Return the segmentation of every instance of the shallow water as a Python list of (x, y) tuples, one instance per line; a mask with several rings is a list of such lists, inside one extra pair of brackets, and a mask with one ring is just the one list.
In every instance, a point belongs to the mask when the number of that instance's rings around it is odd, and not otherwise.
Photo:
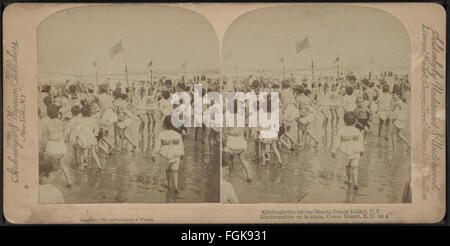
[[(193, 129), (189, 129), (189, 135), (184, 138), (185, 156), (180, 165), (179, 172), (179, 188), (180, 192), (176, 194), (168, 190), (165, 175), (166, 164), (162, 162), (157, 158), (155, 163), (151, 159), (151, 150), (131, 152), (129, 147), (110, 156), (103, 154), (99, 154), (104, 170), (98, 170), (94, 162), (91, 158), (88, 168), (82, 171), (78, 170), (72, 164), (70, 170), (76, 183), (70, 189), (64, 187), (65, 179), (61, 173), (54, 183), (62, 193), (66, 203), (197, 203), (220, 202), (220, 181), (219, 154), (210, 154), (208, 143), (193, 142)], [(131, 136), (137, 141), (139, 135), (132, 131)], [(68, 163), (72, 163), (70, 155), (63, 160)]]
[[(316, 148), (306, 145), (302, 149), (298, 149), (292, 152), (285, 150), (281, 150), (282, 159), (284, 163), (283, 168), (279, 168), (275, 156), (271, 154), (271, 161), (264, 166), (259, 161), (252, 161), (251, 166), (256, 175), (250, 183), (245, 181), (245, 176), (238, 159), (234, 160), (234, 167), (229, 178), (235, 189), (241, 203), (401, 203), (403, 189), (411, 177), (411, 157), (404, 144), (399, 142), (396, 153), (391, 150), (391, 141), (384, 140), (384, 129), (382, 137), (378, 137), (376, 132), (378, 128), (375, 124), (372, 128), (373, 134), (368, 138), (368, 142), (365, 146), (365, 151), (360, 161), (359, 170), (359, 190), (355, 190), (344, 183), (345, 171), (345, 162), (339, 155), (335, 160), (331, 156), (331, 145), (333, 141), (333, 134), (324, 134), (321, 140), (321, 144)], [(249, 152), (255, 148), (252, 142), (247, 151), (247, 159), (250, 160), (254, 154)]]

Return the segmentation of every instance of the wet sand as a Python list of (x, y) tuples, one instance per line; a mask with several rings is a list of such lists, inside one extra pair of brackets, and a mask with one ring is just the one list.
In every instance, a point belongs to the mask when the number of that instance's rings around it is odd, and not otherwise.
[[(65, 179), (61, 172), (53, 184), (61, 191), (66, 202), (71, 204), (76, 203), (208, 203), (220, 201), (220, 170), (219, 155), (210, 153), (208, 143), (194, 142), (194, 129), (190, 128), (188, 136), (184, 137), (185, 156), (180, 165), (179, 172), (179, 186), (180, 192), (176, 194), (168, 190), (165, 175), (166, 164), (162, 162), (158, 157), (154, 163), (151, 159), (151, 150), (131, 152), (131, 147), (117, 152), (112, 155), (99, 154), (101, 162), (104, 166), (104, 170), (99, 170), (91, 157), (88, 168), (81, 171), (71, 164), (70, 170), (75, 183), (70, 189), (65, 187)], [(130, 130), (130, 134), (137, 144), (139, 136), (136, 125), (138, 121), (135, 120)], [(63, 160), (69, 163), (73, 163), (70, 154)]]
[[(238, 160), (235, 160), (230, 179), (241, 203), (401, 203), (403, 189), (411, 177), (411, 161), (410, 154), (403, 143), (398, 143), (397, 151), (393, 152), (391, 148), (391, 141), (386, 141), (383, 133), (381, 138), (377, 136), (378, 126), (376, 123), (372, 128), (372, 134), (368, 139), (359, 167), (359, 190), (354, 190), (342, 181), (345, 174), (345, 163), (339, 155), (335, 160), (331, 156), (331, 145), (333, 141), (333, 134), (323, 135), (319, 147), (315, 148), (307, 144), (302, 149), (298, 149), (292, 152), (284, 149), (280, 151), (284, 163), (283, 168), (279, 168), (275, 156), (271, 154), (271, 161), (264, 166), (258, 161), (252, 161), (251, 166), (255, 173), (255, 177), (250, 183), (246, 182), (242, 167)], [(253, 143), (249, 143), (247, 151), (247, 159), (251, 160), (254, 154), (249, 151), (254, 149)]]

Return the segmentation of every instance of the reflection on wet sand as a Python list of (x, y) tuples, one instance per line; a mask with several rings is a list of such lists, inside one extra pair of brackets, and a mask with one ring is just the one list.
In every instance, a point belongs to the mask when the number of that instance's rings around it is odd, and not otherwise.
[[(179, 184), (180, 192), (177, 194), (167, 189), (167, 183), (164, 172), (166, 168), (161, 161), (152, 162), (149, 152), (139, 152), (133, 153), (127, 150), (122, 150), (110, 156), (104, 155), (100, 157), (105, 166), (104, 170), (99, 170), (92, 163), (86, 170), (81, 171), (72, 166), (71, 171), (76, 183), (69, 189), (64, 187), (64, 179), (62, 175), (55, 181), (55, 185), (61, 190), (66, 203), (183, 203), (218, 202), (220, 198), (219, 169), (219, 154), (210, 154), (208, 144), (203, 144), (193, 141), (193, 133), (184, 138), (186, 151), (179, 172)], [(195, 132), (190, 129), (190, 133)]]
[[(283, 150), (281, 154), (284, 162), (283, 168), (278, 168), (274, 159), (270, 165), (263, 166), (257, 161), (252, 162), (252, 167), (255, 172), (255, 177), (251, 183), (245, 182), (241, 165), (235, 163), (231, 175), (231, 181), (241, 202), (246, 203), (401, 203), (403, 190), (411, 175), (411, 159), (405, 145), (399, 145), (397, 152), (392, 152), (391, 142), (372, 134), (369, 138), (359, 166), (359, 190), (354, 190), (344, 183), (345, 169), (340, 159), (333, 159), (330, 154), (330, 147), (333, 140), (333, 134), (326, 134), (322, 135), (323, 143), (317, 149), (309, 146), (293, 151)], [(249, 144), (248, 150), (253, 149)], [(252, 158), (248, 153), (248, 159)], [(377, 129), (375, 125), (372, 129)]]

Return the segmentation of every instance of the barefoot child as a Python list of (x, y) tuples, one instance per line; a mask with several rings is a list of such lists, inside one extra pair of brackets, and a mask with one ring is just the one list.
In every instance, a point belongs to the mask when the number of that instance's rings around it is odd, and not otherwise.
[(334, 145), (332, 149), (332, 157), (335, 158), (338, 150), (343, 153), (347, 165), (345, 166), (346, 170), (346, 183), (353, 184), (353, 189), (358, 189), (358, 169), (360, 158), (364, 150), (363, 139), (362, 133), (354, 126), (357, 118), (354, 112), (350, 111), (344, 114), (344, 120), (345, 126), (339, 129)]
[(89, 153), (92, 155), (99, 169), (102, 169), (102, 166), (97, 155), (96, 146), (97, 148), (97, 138), (95, 137), (99, 129), (97, 123), (91, 116), (91, 110), (89, 105), (82, 106), (81, 113), (82, 117), (76, 129), (78, 133), (78, 141), (77, 139), (78, 144), (82, 150), (80, 170), (83, 170), (88, 164), (88, 160), (87, 160)]
[(382, 89), (382, 93), (378, 96), (378, 100), (377, 102), (379, 106), (378, 109), (379, 119), (378, 134), (378, 138), (379, 136), (380, 138), (383, 125), (384, 123), (386, 127), (386, 131), (385, 140), (388, 140), (388, 134), (390, 126), (389, 124), (390, 122), (390, 117), (392, 109), (392, 97), (390, 93), (389, 92), (389, 88), (386, 84)]
[(309, 136), (314, 142), (314, 147), (317, 147), (319, 142), (316, 136), (311, 130), (310, 125), (314, 118), (314, 113), (315, 115), (312, 99), (310, 96), (312, 95), (310, 90), (306, 89), (300, 89), (298, 102), (299, 108), (299, 115), (300, 117), (298, 121), (299, 128), (298, 126), (300, 146), (303, 146), (305, 141), (304, 137)]
[(168, 183), (168, 187), (176, 193), (178, 193), (178, 171), (181, 160), (181, 158), (184, 154), (184, 147), (181, 134), (173, 130), (173, 126), (171, 122), (171, 116), (166, 116), (163, 120), (163, 129), (160, 133), (155, 142), (155, 147), (153, 151), (152, 158), (155, 162), (155, 156), (160, 155), (164, 160), (166, 164), (167, 162), (166, 176)]
[(132, 152), (134, 152), (136, 148), (136, 146), (129, 136), (127, 134), (127, 130), (131, 123), (132, 114), (128, 108), (129, 104), (128, 101), (127, 103), (128, 98), (127, 94), (124, 93), (120, 95), (120, 100), (119, 98), (116, 102), (117, 116), (118, 119), (116, 123), (116, 137), (118, 144), (119, 148), (124, 148), (124, 140), (126, 140), (131, 144), (132, 148)]
[(250, 183), (253, 178), (252, 171), (251, 171), (249, 163), (245, 157), (245, 152), (247, 148), (247, 142), (244, 135), (246, 130), (242, 127), (237, 127), (237, 103), (235, 100), (234, 107), (234, 113), (230, 110), (225, 113), (228, 114), (234, 114), (233, 119), (234, 117), (234, 127), (229, 127), (224, 129), (223, 146), (224, 146), (223, 151), (223, 157), (224, 161), (229, 161), (231, 167), (233, 162), (234, 156), (238, 156), (241, 163), (244, 168), (244, 171), (246, 175), (246, 181)]
[(364, 143), (368, 142), (367, 141), (367, 138), (370, 126), (370, 120), (371, 114), (370, 110), (364, 102), (363, 98), (361, 97), (357, 97), (356, 101), (357, 105), (355, 112), (357, 119), (355, 126), (357, 128), (363, 133), (364, 139)]
[(403, 135), (401, 130), (405, 128), (408, 115), (404, 103), (400, 97), (400, 93), (396, 91), (394, 91), (392, 99), (393, 108), (392, 119), (393, 121), (391, 134), (392, 148), (392, 149), (395, 153), (397, 144), (397, 138), (407, 145), (407, 149), (409, 152), (410, 145), (409, 143)]
[(81, 118), (80, 114), (81, 110), (80, 106), (76, 105), (71, 107), (72, 118), (66, 123), (65, 128), (66, 134), (68, 141), (68, 142), (72, 148), (73, 159), (76, 167), (78, 163), (79, 165), (79, 159), (80, 155), (79, 150), (79, 146), (77, 140), (78, 136), (77, 127), (80, 122)]
[(50, 158), (50, 161), (56, 161), (61, 169), (62, 169), (65, 176), (67, 184), (66, 185), (69, 189), (73, 183), (68, 169), (66, 164), (62, 162), (62, 158), (67, 154), (67, 149), (64, 140), (64, 135), (63, 122), (58, 119), (59, 111), (59, 107), (54, 104), (50, 104), (47, 108), (47, 112), (49, 119), (43, 129), (42, 134), (43, 141), (45, 144), (45, 151), (46, 155)]
[[(267, 161), (270, 161), (270, 149), (271, 147), (278, 161), (279, 167), (282, 167), (282, 160), (280, 154), (278, 150), (277, 143), (278, 137), (272, 138), (263, 138), (259, 135), (262, 145), (262, 149), (263, 153), (262, 158), (263, 164), (264, 166)], [(267, 103), (267, 108), (262, 107), (264, 112), (265, 110), (267, 114), (267, 118), (271, 119), (271, 104), (269, 99)], [(269, 126), (265, 128), (260, 127), (260, 133), (261, 131), (262, 130), (270, 130), (272, 126)]]

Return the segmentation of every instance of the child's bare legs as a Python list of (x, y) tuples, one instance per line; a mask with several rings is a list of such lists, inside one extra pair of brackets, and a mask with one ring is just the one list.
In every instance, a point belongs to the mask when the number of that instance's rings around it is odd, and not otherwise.
[(391, 137), (392, 147), (392, 151), (394, 151), (395, 153), (396, 149), (397, 141), (397, 137), (398, 129), (394, 126), (392, 130), (391, 131)]
[(114, 128), (114, 142), (115, 148), (119, 149), (120, 139), (120, 128), (115, 125)]
[(72, 146), (74, 159), (75, 164), (78, 164), (79, 160), (79, 155), (78, 146), (77, 144), (73, 144)]
[(213, 153), (213, 151), (215, 143), (215, 132), (210, 128), (209, 130), (208, 139), (210, 152)]
[(349, 161), (348, 165), (345, 167), (346, 171), (346, 178), (344, 182), (348, 184), (351, 184), (351, 161)]
[(283, 146), (284, 145), (287, 149), (291, 149), (291, 145), (284, 139), (288, 139), (289, 138), (285, 137), (285, 135), (284, 135), (279, 138), (280, 144), (281, 142)]
[(301, 143), (302, 134), (303, 134), (302, 124), (298, 121), (297, 122), (297, 131), (298, 129), (297, 134), (298, 136), (297, 137), (298, 143)]
[(149, 129), (147, 127), (148, 124), (147, 121), (146, 113), (145, 115), (141, 114), (139, 114), (138, 117), (140, 120), (139, 133), (141, 137), (140, 142), (140, 147), (143, 151), (145, 147), (145, 143), (144, 139), (145, 135), (145, 130)]
[(136, 146), (132, 140), (125, 134), (125, 130), (128, 128), (124, 128), (122, 134), (123, 136), (123, 140), (125, 140), (129, 142), (132, 146), (132, 152), (134, 152), (136, 148)]
[(255, 141), (254, 139), (255, 153), (255, 157), (251, 160), (254, 161), (259, 160), (261, 156), (260, 157), (261, 153), (261, 144), (259, 140), (260, 139), (256, 139)]
[(334, 109), (330, 109), (331, 117), (331, 129), (337, 128), (337, 113)]
[(312, 133), (309, 126), (311, 124), (307, 124), (306, 126), (305, 124), (306, 134), (308, 135), (312, 138), (315, 144), (314, 145), (315, 148), (318, 144), (320, 142), (318, 141), (316, 136)]
[(322, 128), (326, 130), (327, 129), (328, 119), (329, 121), (327, 113), (325, 111), (321, 111), (322, 114), (324, 118), (323, 119), (322, 124)]
[(291, 127), (288, 126), (287, 128), (287, 132), (285, 132), (284, 136), (285, 136), (289, 139), (290, 143), (291, 149), (294, 149), (295, 142), (293, 136), (291, 134)]
[(359, 189), (358, 180), (358, 166), (352, 166), (351, 169), (352, 180), (354, 188), (355, 189)]
[(399, 139), (407, 145), (407, 151), (409, 151), (410, 147), (411, 147), (407, 139), (403, 136), (402, 131), (399, 131), (398, 134), (397, 133)]
[(203, 124), (201, 127), (195, 127), (195, 141), (197, 141), (198, 137), (198, 132), (200, 129), (198, 128), (201, 128), (202, 136), (201, 140), (203, 145), (206, 142), (204, 141), (206, 129)]
[(63, 162), (62, 163), (62, 158), (58, 158), (60, 159), (56, 159), (57, 162), (64, 174), (66, 179), (67, 185), (69, 188), (73, 183), (73, 182), (70, 175), (67, 165)]
[(380, 119), (379, 118), (378, 133), (378, 137), (381, 137), (381, 133), (384, 122), (384, 120)]
[(172, 177), (170, 167), (169, 168), (165, 170), (166, 178), (166, 179), (168, 183), (168, 188), (171, 189), (172, 183)]
[(279, 166), (282, 167), (282, 160), (279, 152), (277, 146), (276, 141), (273, 141), (271, 144), (273, 150), (278, 160)]
[(92, 147), (90, 150), (93, 157), (96, 162), (99, 169), (102, 169), (102, 166), (97, 155), (95, 147)]
[(386, 119), (385, 123), (386, 129), (386, 135), (385, 140), (388, 140), (389, 139), (389, 135), (393, 134), (392, 133), (392, 127), (390, 123), (390, 119)]
[(82, 156), (81, 161), (80, 170), (84, 170), (84, 166), (85, 168), (88, 164), (88, 159), (87, 161), (89, 150), (90, 149), (84, 148), (83, 148), (82, 152)]
[(244, 168), (245, 173), (247, 177), (247, 181), (250, 182), (252, 180), (253, 176), (252, 172), (250, 168), (250, 166), (248, 162), (245, 158), (244, 156), (244, 152), (241, 152), (238, 156), (240, 161), (242, 164)]
[(178, 169), (180, 162), (180, 158), (177, 158), (174, 162), (170, 164), (170, 175), (171, 184), (168, 186), (170, 187), (171, 185), (175, 193), (178, 193)]

